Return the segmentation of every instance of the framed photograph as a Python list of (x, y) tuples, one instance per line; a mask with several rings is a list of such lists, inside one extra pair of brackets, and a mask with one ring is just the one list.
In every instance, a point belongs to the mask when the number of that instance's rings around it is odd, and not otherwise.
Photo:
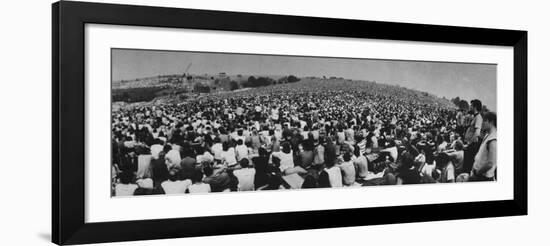
[(59, 245), (277, 231), (523, 215), (527, 215), (527, 31), (522, 31), (341, 19), (61, 1), (53, 4), (53, 37), (52, 240)]

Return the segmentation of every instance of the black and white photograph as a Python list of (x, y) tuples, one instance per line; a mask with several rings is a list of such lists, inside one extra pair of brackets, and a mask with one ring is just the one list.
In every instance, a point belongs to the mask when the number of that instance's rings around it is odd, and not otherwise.
[(191, 195), (200, 193), (288, 191), (317, 188), (346, 189), (372, 189), (380, 186), (423, 185), (462, 185), (442, 183), (497, 182), (497, 64), (334, 57), (327, 57), (164, 50), (111, 48), (111, 196), (116, 198), (143, 195)]

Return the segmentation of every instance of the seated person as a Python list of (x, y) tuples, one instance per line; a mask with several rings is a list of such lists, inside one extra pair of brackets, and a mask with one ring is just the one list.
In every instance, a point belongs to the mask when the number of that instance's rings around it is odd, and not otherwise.
[(336, 165), (335, 164), (334, 160), (330, 161), (329, 162), (327, 157), (326, 169), (325, 167), (324, 171), (328, 174), (329, 181), (330, 183), (330, 187), (334, 188), (337, 187), (343, 187), (342, 173), (340, 168)]
[(136, 189), (138, 189), (138, 185), (131, 182), (133, 182), (135, 178), (134, 172), (130, 171), (124, 171), (119, 175), (120, 179), (120, 183), (116, 184), (115, 189), (115, 196), (133, 196)]
[(203, 173), (201, 170), (197, 170), (199, 171), (194, 172), (192, 179), (192, 184), (190, 185), (188, 189), (189, 193), (207, 193), (211, 192), (211, 188), (209, 184), (203, 182)]
[(440, 174), (438, 179), (435, 179), (439, 182), (444, 183), (454, 182), (455, 180), (455, 175), (454, 166), (449, 157), (446, 153), (439, 153), (436, 158), (436, 168), (439, 173)]
[(241, 169), (234, 170), (233, 173), (237, 178), (238, 180), (238, 190), (241, 191), (253, 191), (254, 189), (254, 181), (255, 173), (256, 173), (255, 169), (250, 166), (249, 165), (249, 160), (245, 158), (241, 159), (239, 163), (240, 163)]
[(346, 186), (350, 186), (354, 184), (355, 183), (356, 173), (355, 167), (351, 159), (351, 155), (349, 152), (345, 152), (343, 157), (344, 161), (343, 163), (339, 165), (343, 175), (343, 184)]
[(221, 192), (230, 191), (231, 178), (230, 178), (225, 169), (226, 168), (220, 168), (222, 169), (215, 170), (211, 167), (208, 165), (203, 168), (203, 171), (206, 177), (203, 180), (204, 183), (209, 184), (211, 188), (211, 192)]
[(186, 192), (188, 188), (192, 183), (190, 179), (186, 179), (184, 180), (178, 179), (179, 168), (175, 167), (169, 171), (169, 179), (160, 184), (166, 194), (181, 194), (186, 193)]

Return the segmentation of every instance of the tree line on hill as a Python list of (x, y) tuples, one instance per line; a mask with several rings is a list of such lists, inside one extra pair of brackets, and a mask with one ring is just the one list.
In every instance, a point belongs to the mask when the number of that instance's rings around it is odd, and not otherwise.
[[(243, 89), (244, 88), (251, 88), (260, 87), (278, 84), (294, 83), (299, 81), (301, 80), (297, 77), (293, 75), (289, 75), (278, 79), (276, 80), (272, 78), (260, 76), (261, 77), (249, 76), (248, 78), (245, 82), (241, 84)], [(230, 90), (235, 90), (240, 88), (239, 82), (235, 81), (231, 81), (230, 84)]]

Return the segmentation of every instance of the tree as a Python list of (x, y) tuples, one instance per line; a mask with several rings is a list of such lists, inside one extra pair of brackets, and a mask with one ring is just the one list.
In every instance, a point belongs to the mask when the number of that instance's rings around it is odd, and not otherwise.
[(292, 83), (300, 81), (300, 79), (293, 75), (289, 75), (287, 78), (288, 83)]
[(254, 87), (266, 86), (271, 85), (273, 80), (271, 78), (265, 77), (259, 77), (256, 81), (256, 86)]
[(245, 87), (255, 87), (256, 83), (256, 79), (257, 80), (254, 76), (250, 76), (247, 80), (246, 84), (245, 82)]
[(229, 85), (231, 91), (239, 89), (239, 84), (235, 81), (231, 81)]

